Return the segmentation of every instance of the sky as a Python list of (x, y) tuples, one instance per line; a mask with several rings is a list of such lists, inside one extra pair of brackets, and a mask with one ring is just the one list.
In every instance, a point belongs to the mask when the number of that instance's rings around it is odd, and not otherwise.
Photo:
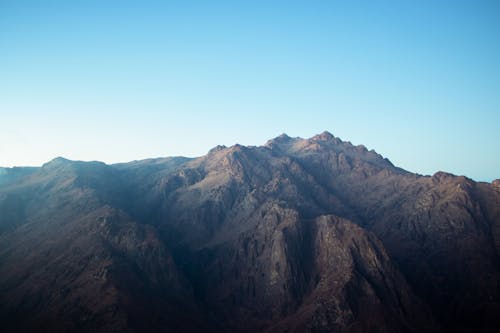
[(408, 1), (290, 1), (168, 1), (128, 0), (44, 1), (0, 0), (0, 166), (40, 165), (57, 156), (78, 160), (99, 160), (109, 163), (164, 156), (200, 156), (218, 144), (260, 145), (284, 132), (291, 136), (309, 137), (326, 130), (346, 141), (367, 146), (390, 159), (394, 164), (416, 173), (429, 174), (442, 170), (484, 181), (500, 178), (500, 1)]

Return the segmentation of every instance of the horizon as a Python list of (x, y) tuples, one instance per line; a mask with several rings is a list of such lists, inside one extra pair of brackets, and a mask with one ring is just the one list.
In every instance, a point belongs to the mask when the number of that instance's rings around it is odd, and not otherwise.
[(260, 145), (282, 133), (306, 139), (327, 130), (340, 139), (375, 150), (397, 166), (414, 173), (429, 175), (442, 171), (490, 182), (500, 177), (500, 96), (500, 3), (485, 0), (406, 3), (387, 1), (359, 4), (339, 2), (271, 2), (233, 3), (228, 1), (167, 3), (156, 1), (89, 1), (84, 3), (21, 1), (1, 1), (0, 9), (0, 167), (39, 166), (58, 156), (81, 161), (95, 160), (111, 164), (151, 158), (176, 156), (199, 157), (218, 145)]

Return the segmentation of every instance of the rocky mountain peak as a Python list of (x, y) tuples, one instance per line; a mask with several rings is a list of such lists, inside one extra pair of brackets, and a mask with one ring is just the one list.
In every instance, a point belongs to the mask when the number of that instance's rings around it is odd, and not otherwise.
[(287, 141), (291, 140), (291, 137), (286, 134), (287, 133), (282, 133), (282, 134), (275, 138), (274, 140), (277, 141)]
[(329, 141), (334, 139), (335, 137), (334, 135), (327, 131), (325, 131), (320, 134), (316, 135), (313, 138), (312, 136), (312, 140), (319, 141)]
[(240, 144), (235, 144), (230, 147), (229, 148), (230, 151), (241, 151), (247, 149), (247, 147)]
[(72, 161), (63, 157), (59, 156), (46, 163), (42, 165), (42, 168), (48, 168), (59, 167), (64, 165), (68, 165), (72, 163)]
[(282, 134), (272, 139), (268, 140), (264, 146), (266, 147), (273, 148), (280, 146), (285, 145), (291, 144), (295, 139), (292, 138), (285, 133), (282, 133)]
[(223, 145), (218, 145), (213, 148), (209, 150), (208, 154), (212, 154), (223, 150), (227, 149), (227, 146)]

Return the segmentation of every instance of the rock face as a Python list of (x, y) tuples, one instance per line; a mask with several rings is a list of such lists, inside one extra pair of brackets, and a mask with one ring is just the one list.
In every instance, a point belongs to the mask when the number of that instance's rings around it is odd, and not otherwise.
[(415, 175), (394, 166), (390, 161), (362, 146), (354, 146), (325, 132), (309, 139), (292, 138), (284, 134), (259, 147), (218, 146), (201, 158), (191, 159), (181, 157), (154, 159), (114, 165), (56, 159), (39, 168), (0, 169), (0, 317), (4, 331), (246, 332), (493, 332), (500, 331), (500, 188), (496, 181), (489, 185), (439, 171), (431, 177)]

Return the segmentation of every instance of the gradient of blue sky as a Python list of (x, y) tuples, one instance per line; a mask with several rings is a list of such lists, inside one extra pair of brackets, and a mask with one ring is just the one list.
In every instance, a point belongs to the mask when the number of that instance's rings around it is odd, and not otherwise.
[(113, 162), (170, 155), (200, 156), (217, 144), (231, 145), (235, 143), (258, 145), (284, 132), (292, 136), (309, 137), (326, 129), (343, 139), (375, 149), (396, 164), (413, 172), (428, 174), (443, 170), (487, 181), (500, 177), (500, 1), (105, 1), (47, 1), (0, 0), (0, 166), (37, 165), (60, 155), (73, 159)]

